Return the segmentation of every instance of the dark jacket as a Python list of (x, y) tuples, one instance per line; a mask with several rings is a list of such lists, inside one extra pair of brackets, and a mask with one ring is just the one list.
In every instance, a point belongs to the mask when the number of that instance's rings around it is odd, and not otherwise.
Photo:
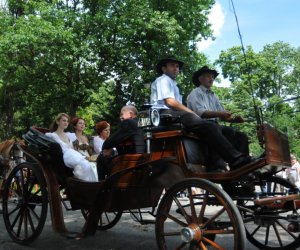
[(121, 122), (119, 129), (115, 132), (107, 139), (105, 141), (102, 147), (102, 151), (104, 149), (118, 148), (117, 149), (119, 155), (124, 154), (128, 154), (143, 153), (145, 152), (144, 131), (140, 128), (138, 126), (138, 121), (135, 119), (126, 119)]

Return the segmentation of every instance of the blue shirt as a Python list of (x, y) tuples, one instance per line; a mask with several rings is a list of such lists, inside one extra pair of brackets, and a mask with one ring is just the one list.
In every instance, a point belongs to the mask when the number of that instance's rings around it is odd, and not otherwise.
[[(214, 92), (207, 88), (201, 85), (200, 86), (192, 90), (190, 94), (188, 95), (187, 100), (187, 106), (197, 114), (201, 117), (205, 111), (223, 111), (224, 109), (218, 98), (214, 93)], [(215, 120), (218, 118), (209, 118)]]
[(168, 76), (164, 74), (163, 74), (154, 81), (151, 86), (151, 99), (150, 101), (153, 106), (163, 108), (169, 109), (170, 108), (165, 105), (165, 103), (164, 99), (169, 98), (173, 98), (177, 100), (178, 102), (182, 103), (182, 95), (180, 95), (179, 90), (177, 86), (177, 82)]

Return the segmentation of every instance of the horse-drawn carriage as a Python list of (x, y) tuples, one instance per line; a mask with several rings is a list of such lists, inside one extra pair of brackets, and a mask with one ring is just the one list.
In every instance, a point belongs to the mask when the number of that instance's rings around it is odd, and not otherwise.
[[(60, 145), (44, 135), (45, 130), (32, 127), (24, 137), (27, 144), (19, 147), (26, 155), (26, 162), (19, 164), (11, 172), (3, 185), (3, 215), (7, 232), (14, 241), (21, 244), (28, 244), (35, 240), (41, 233), (45, 223), (48, 207), (50, 208), (53, 229), (62, 235), (78, 237), (94, 234), (97, 230), (105, 230), (115, 226), (123, 212), (149, 208), (155, 219), (155, 229), (158, 249), (224, 249), (225, 242), (232, 241), (233, 249), (245, 249), (247, 239), (260, 249), (295, 249), (300, 246), (300, 197), (295, 186), (275, 174), (291, 164), (287, 137), (268, 124), (259, 124), (258, 129), (259, 140), (264, 147), (264, 156), (252, 163), (228, 172), (208, 172), (203, 165), (203, 150), (205, 146), (198, 137), (184, 130), (180, 124), (171, 124), (173, 117), (160, 118), (160, 112), (151, 108), (140, 115), (140, 124), (145, 130), (145, 142), (148, 150), (143, 154), (130, 154), (116, 156), (112, 162), (113, 167), (111, 173), (104, 181), (94, 182), (86, 182), (74, 178), (70, 170), (64, 166)], [(81, 209), (87, 221), (81, 231), (76, 235), (69, 233), (64, 223), (63, 204), (66, 198), (70, 203), (72, 210)]]

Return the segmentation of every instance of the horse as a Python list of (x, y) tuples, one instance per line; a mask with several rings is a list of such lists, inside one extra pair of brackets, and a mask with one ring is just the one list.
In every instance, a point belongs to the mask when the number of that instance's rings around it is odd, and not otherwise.
[[(4, 141), (0, 143), (0, 189), (1, 189), (3, 181), (4, 180), (5, 180), (8, 175), (13, 168), (16, 164), (20, 163), (23, 158), (23, 153), (16, 146), (16, 144), (24, 145), (25, 144), (24, 140), (20, 139), (18, 139), (12, 138), (14, 139), (9, 139)], [(0, 201), (1, 199), (1, 193), (0, 191)]]

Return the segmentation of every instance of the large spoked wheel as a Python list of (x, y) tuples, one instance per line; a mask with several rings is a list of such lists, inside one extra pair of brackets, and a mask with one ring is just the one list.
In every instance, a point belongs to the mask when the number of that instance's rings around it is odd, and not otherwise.
[[(240, 250), (245, 249), (245, 231), (240, 213), (230, 197), (220, 188), (215, 184), (205, 179), (186, 179), (177, 183), (168, 190), (163, 197), (160, 203), (157, 211), (156, 226), (156, 237), (159, 249), (230, 249)], [(186, 197), (182, 197), (182, 193), (186, 194)]]
[[(104, 231), (109, 229), (113, 227), (117, 224), (120, 219), (122, 215), (122, 212), (102, 212), (100, 216), (100, 217), (97, 229), (101, 231)], [(88, 210), (84, 209), (81, 210), (81, 211), (85, 219), (87, 219), (88, 215)]]
[[(248, 239), (252, 244), (261, 249), (277, 250), (288, 250), (295, 249), (300, 246), (300, 232), (297, 232), (298, 225), (300, 218), (300, 209), (295, 209), (293, 212), (293, 207), (273, 208), (254, 205), (253, 201), (250, 200), (241, 202), (242, 206), (241, 211), (243, 218), (246, 231), (246, 235)], [(277, 196), (282, 196), (290, 194), (294, 194), (298, 192), (296, 187), (286, 180), (276, 176), (271, 176), (264, 185), (256, 184), (255, 189), (255, 196), (258, 198), (269, 198)]]
[(40, 170), (31, 164), (23, 163), (14, 168), (5, 182), (3, 190), (3, 216), (6, 229), (13, 241), (25, 245), (30, 243), (36, 239), (40, 234), (44, 226), (47, 214), (48, 204), (48, 199), (46, 185), (44, 177), (42, 175)]

